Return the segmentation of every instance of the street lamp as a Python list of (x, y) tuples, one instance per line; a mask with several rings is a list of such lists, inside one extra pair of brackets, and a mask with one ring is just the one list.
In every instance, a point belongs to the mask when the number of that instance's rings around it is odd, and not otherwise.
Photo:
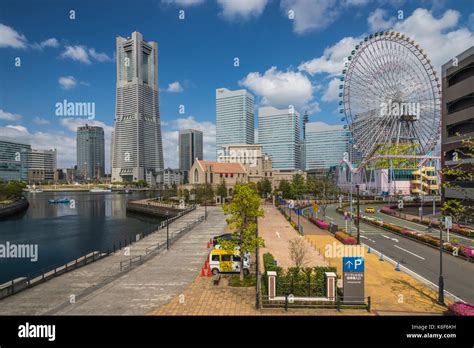
[(169, 220), (168, 215), (169, 213), (167, 209), (166, 214), (166, 220), (167, 236), (167, 250), (169, 250)]
[(442, 273), (442, 251), (443, 247), (442, 230), (442, 218), (440, 218), (440, 271), (439, 275), (438, 294), (438, 298), (437, 303), (441, 305), (445, 305), (444, 300), (444, 281)]
[(360, 188), (359, 184), (356, 184), (357, 194), (357, 243), (359, 246), (360, 242), (360, 201), (359, 192)]

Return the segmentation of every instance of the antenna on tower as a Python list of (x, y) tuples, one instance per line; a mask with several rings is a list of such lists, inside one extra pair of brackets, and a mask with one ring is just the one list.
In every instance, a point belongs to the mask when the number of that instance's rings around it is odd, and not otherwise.
[(303, 139), (305, 139), (306, 127), (306, 123), (310, 122), (309, 121), (309, 116), (307, 110), (306, 110), (304, 115), (303, 118)]

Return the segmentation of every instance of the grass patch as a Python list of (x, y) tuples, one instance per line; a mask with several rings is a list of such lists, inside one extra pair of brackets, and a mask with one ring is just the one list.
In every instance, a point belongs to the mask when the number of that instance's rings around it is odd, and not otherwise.
[(255, 275), (244, 276), (244, 278), (242, 282), (240, 280), (240, 276), (238, 275), (232, 275), (228, 280), (228, 285), (234, 287), (255, 287), (256, 285), (256, 279)]

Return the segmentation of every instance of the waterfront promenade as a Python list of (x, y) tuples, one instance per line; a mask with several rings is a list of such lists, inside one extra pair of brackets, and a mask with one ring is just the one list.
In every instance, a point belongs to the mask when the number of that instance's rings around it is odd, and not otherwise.
[[(72, 315), (76, 314), (91, 315), (144, 315), (182, 293), (197, 275), (209, 251), (205, 246), (211, 237), (224, 233), (226, 223), (221, 207), (208, 208), (208, 218), (177, 240), (167, 252), (166, 247), (158, 253), (149, 256), (143, 263), (121, 270), (120, 262), (125, 261), (136, 255), (144, 255), (147, 247), (166, 241), (166, 228), (150, 235), (129, 246), (129, 255), (125, 255), (125, 248), (110, 256), (4, 299), (0, 301), (0, 315)], [(200, 207), (170, 224), (169, 229), (170, 235), (180, 230), (188, 224), (204, 215), (204, 208)]]

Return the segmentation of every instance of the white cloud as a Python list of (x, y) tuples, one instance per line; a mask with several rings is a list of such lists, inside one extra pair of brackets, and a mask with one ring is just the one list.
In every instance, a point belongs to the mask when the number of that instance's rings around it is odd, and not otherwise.
[(326, 102), (329, 102), (338, 100), (339, 96), (339, 89), (340, 81), (338, 78), (334, 78), (329, 82), (328, 86), (323, 95), (321, 99)]
[(300, 71), (304, 71), (312, 75), (320, 73), (325, 73), (333, 75), (341, 74), (342, 70), (343, 70), (344, 58), (348, 56), (353, 48), (360, 42), (361, 38), (345, 37), (334, 45), (325, 49), (323, 55), (320, 57), (301, 63), (298, 68)]
[(76, 136), (68, 136), (61, 132), (41, 132), (41, 131), (30, 133), (26, 127), (17, 125), (8, 125), (4, 127), (0, 127), (0, 134), (7, 137), (14, 138), (15, 140), (29, 144), (36, 149), (52, 149), (56, 148), (58, 152), (58, 167), (60, 168), (69, 167), (75, 164), (76, 160)]
[(17, 31), (10, 27), (0, 23), (0, 47), (4, 47), (21, 48), (23, 49), (27, 47), (27, 40), (25, 36), (17, 32)]
[(177, 81), (169, 84), (167, 89), (165, 90), (168, 92), (175, 93), (179, 93), (183, 91), (184, 90), (181, 84)]
[(294, 32), (301, 35), (312, 31), (324, 29), (334, 22), (339, 16), (342, 11), (349, 9), (355, 6), (362, 6), (367, 4), (370, 0), (282, 0), (279, 5), (283, 11), (283, 15), (287, 18), (289, 18), (289, 11), (292, 11), (294, 15), (293, 22), (293, 28)]
[(89, 55), (95, 60), (101, 62), (112, 61), (113, 59), (106, 54), (97, 52), (96, 51), (94, 48), (89, 48), (88, 51)]
[(395, 17), (391, 17), (386, 19), (387, 15), (387, 11), (382, 9), (378, 8), (370, 14), (367, 20), (369, 25), (369, 30), (372, 32), (383, 30), (391, 29), (395, 23), (396, 19)]
[(36, 49), (40, 49), (40, 50), (47, 47), (51, 47), (55, 48), (59, 46), (59, 41), (55, 38), (50, 38), (48, 39), (43, 41), (39, 43), (33, 43), (31, 46)]
[(236, 1), (230, 0), (217, 0), (217, 2), (221, 8), (220, 15), (228, 20), (246, 20), (259, 17), (263, 12), (269, 0), (240, 0)]
[(94, 48), (88, 48), (82, 45), (77, 45), (73, 46), (67, 45), (69, 46), (65, 46), (65, 50), (61, 54), (61, 58), (68, 58), (88, 65), (91, 64), (92, 59), (96, 61), (101, 62), (113, 61), (113, 59), (106, 54), (97, 52)]
[(59, 83), (62, 89), (67, 90), (74, 89), (72, 88), (76, 87), (77, 83), (76, 79), (72, 76), (63, 76), (58, 79), (58, 83)]
[(442, 16), (438, 18), (433, 17), (432, 13), (425, 9), (418, 8), (412, 14), (403, 21), (397, 22), (394, 27), (394, 31), (399, 31), (413, 39), (423, 48), (428, 55), (439, 72), (441, 65), (445, 63), (468, 48), (474, 45), (474, 34), (467, 28), (463, 27), (459, 27), (459, 20), (461, 15), (458, 11), (450, 10), (446, 10)]
[(185, 118), (179, 118), (168, 123), (169, 127), (169, 130), (162, 130), (163, 143), (163, 147), (165, 167), (178, 168), (179, 164), (178, 160), (179, 148), (179, 130), (184, 129), (195, 129), (203, 132), (203, 153), (204, 159), (215, 160), (215, 150), (216, 128), (214, 123), (208, 121), (198, 122), (192, 115)]
[(38, 125), (45, 125), (50, 123), (50, 121), (44, 118), (41, 118), (37, 116), (33, 119), (33, 123), (34, 123)]
[(239, 85), (249, 89), (255, 94), (260, 97), (263, 105), (269, 105), (277, 107), (288, 107), (288, 105), (293, 105), (298, 109), (304, 107), (312, 101), (313, 95), (313, 86), (307, 76), (300, 72), (289, 70), (285, 72), (277, 70), (274, 65), (262, 75), (258, 72), (251, 72), (243, 79), (239, 81)]
[(162, 0), (162, 3), (167, 4), (171, 4), (180, 6), (185, 7), (195, 6), (204, 3), (205, 0)]
[(16, 121), (22, 118), (22, 116), (18, 114), (15, 114), (7, 112), (1, 109), (0, 110), (0, 120), (11, 121)]

